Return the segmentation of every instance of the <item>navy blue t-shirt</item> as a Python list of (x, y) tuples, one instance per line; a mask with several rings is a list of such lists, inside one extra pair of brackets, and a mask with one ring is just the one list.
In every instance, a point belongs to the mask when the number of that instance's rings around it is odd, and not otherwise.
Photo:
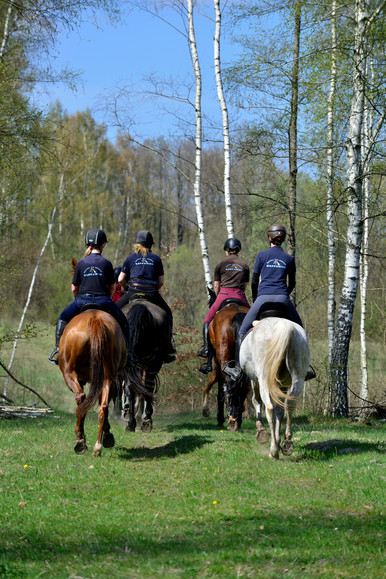
[(105, 295), (110, 296), (109, 286), (113, 285), (115, 282), (113, 267), (110, 261), (106, 259), (101, 255), (97, 253), (92, 253), (79, 261), (76, 266), (72, 282), (74, 285), (79, 286), (79, 294), (92, 293), (96, 295)]
[(162, 261), (160, 257), (150, 251), (145, 257), (140, 253), (133, 253), (128, 256), (125, 261), (122, 268), (122, 272), (126, 274), (126, 280), (129, 282), (141, 283), (145, 285), (153, 285), (157, 287), (159, 277), (164, 275), (164, 271)]
[[(295, 286), (296, 267), (294, 257), (288, 254), (279, 246), (274, 246), (267, 250), (260, 252), (257, 256), (254, 266), (253, 274), (260, 277), (260, 282), (258, 288), (258, 296), (263, 295), (288, 295)], [(287, 284), (287, 276), (288, 278), (288, 287)]]

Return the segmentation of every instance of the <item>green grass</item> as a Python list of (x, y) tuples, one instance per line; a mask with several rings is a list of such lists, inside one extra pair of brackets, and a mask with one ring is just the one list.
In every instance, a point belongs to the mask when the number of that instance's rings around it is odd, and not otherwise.
[[(104, 449), (101, 458), (93, 458), (91, 452), (97, 433), (96, 412), (90, 413), (85, 422), (90, 451), (78, 457), (73, 450), (75, 418), (71, 413), (57, 412), (44, 418), (0, 420), (1, 450), (0, 475), (0, 577), (25, 578), (49, 577), (62, 578), (90, 578), (221, 577), (276, 577), (373, 578), (383, 576), (385, 566), (384, 543), (384, 423), (374, 421), (370, 424), (296, 416), (294, 429), (295, 453), (278, 461), (268, 460), (268, 446), (258, 446), (254, 436), (254, 420), (244, 421), (242, 431), (233, 433), (215, 428), (215, 418), (205, 419), (196, 413), (155, 416), (153, 434), (126, 433), (122, 422), (113, 422), (112, 427), (116, 440), (115, 449)], [(331, 440), (340, 440), (319, 449), (308, 445)]]

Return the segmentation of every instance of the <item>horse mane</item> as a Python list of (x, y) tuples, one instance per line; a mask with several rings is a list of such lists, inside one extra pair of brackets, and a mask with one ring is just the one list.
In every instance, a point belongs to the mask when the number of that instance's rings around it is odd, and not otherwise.
[[(288, 320), (280, 319), (280, 330), (273, 333), (266, 343), (261, 361), (264, 375), (265, 374), (269, 392), (273, 402), (279, 406), (284, 407), (285, 401), (294, 399), (294, 397), (287, 394), (281, 390), (279, 376), (281, 367), (286, 358), (289, 345), (294, 333), (294, 327)], [(253, 322), (254, 326), (262, 322)]]

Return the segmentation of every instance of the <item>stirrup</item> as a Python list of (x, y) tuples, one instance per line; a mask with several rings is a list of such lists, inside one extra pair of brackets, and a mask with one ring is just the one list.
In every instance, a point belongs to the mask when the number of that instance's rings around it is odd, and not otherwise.
[(165, 357), (164, 361), (162, 362), (167, 364), (173, 362), (177, 360), (177, 354), (175, 353), (168, 353)]
[(56, 365), (58, 365), (58, 358), (59, 348), (57, 347), (55, 347), (50, 354), (48, 358), (48, 361), (53, 364)]
[(230, 377), (234, 380), (237, 380), (241, 375), (242, 371), (240, 367), (238, 366), (234, 360), (228, 362), (223, 366), (222, 370), (226, 375)]
[(202, 374), (207, 374), (211, 372), (212, 370), (212, 364), (208, 362), (206, 362), (199, 368), (199, 372), (204, 373)]
[(312, 379), (316, 377), (316, 374), (312, 366), (310, 365), (311, 370), (307, 371), (306, 378), (305, 376), (305, 381), (311, 380)]
[(208, 358), (209, 353), (208, 351), (208, 347), (205, 347), (204, 345), (198, 350), (197, 355), (198, 356), (204, 358)]

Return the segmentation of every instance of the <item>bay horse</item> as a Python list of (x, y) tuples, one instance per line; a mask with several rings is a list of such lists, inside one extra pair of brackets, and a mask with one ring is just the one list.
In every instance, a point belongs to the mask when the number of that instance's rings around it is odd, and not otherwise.
[(237, 335), (242, 322), (249, 308), (242, 303), (234, 299), (229, 299), (224, 301), (221, 307), (216, 313), (208, 331), (208, 343), (209, 349), (213, 356), (212, 361), (212, 369), (209, 375), (207, 384), (203, 393), (203, 402), (202, 413), (206, 418), (210, 414), (208, 402), (208, 395), (214, 384), (218, 382), (217, 407), (217, 426), (222, 427), (225, 420), (224, 411), (224, 406), (227, 406), (228, 422), (227, 429), (232, 430), (237, 430), (241, 427), (244, 403), (246, 399), (250, 382), (248, 377), (243, 372), (238, 380), (234, 380), (221, 371), (226, 363), (235, 359), (235, 347)]
[[(115, 394), (115, 382), (126, 361), (126, 343), (121, 329), (117, 321), (108, 313), (101, 310), (89, 309), (74, 317), (65, 328), (59, 344), (59, 366), (66, 384), (74, 394), (77, 405), (76, 413), (77, 421), (75, 430), (76, 438), (74, 449), (77, 454), (82, 454), (88, 450), (84, 428), (84, 422), (87, 414), (99, 398), (99, 422), (97, 439), (93, 451), (93, 456), (101, 456), (102, 447), (109, 448), (113, 447), (115, 443), (108, 419), (108, 407), (110, 400)], [(87, 381), (90, 385), (87, 397), (83, 389)]]
[[(140, 297), (133, 299), (126, 305), (122, 309), (128, 319), (129, 327), (128, 360), (123, 374), (124, 404), (123, 415), (128, 421), (126, 430), (135, 432), (138, 417), (141, 417), (141, 431), (146, 432), (152, 432), (153, 398), (158, 388), (158, 374), (162, 366), (167, 353), (170, 342), (170, 326), (166, 312), (161, 308), (143, 297), (143, 294), (139, 294)], [(143, 415), (138, 415), (137, 408), (142, 409)], [(142, 396), (138, 397), (138, 391), (142, 391)]]
[[(278, 459), (280, 449), (284, 455), (291, 455), (293, 451), (292, 432), (292, 415), (297, 398), (302, 391), (310, 360), (310, 353), (306, 333), (301, 326), (287, 319), (279, 317), (267, 317), (258, 321), (253, 322), (253, 329), (245, 336), (240, 349), (240, 365), (243, 371), (252, 381), (253, 396), (252, 401), (256, 411), (260, 413), (260, 401), (264, 403), (271, 436), (270, 451), (269, 458)], [(286, 418), (285, 438), (281, 446), (280, 430), (284, 413)], [(257, 438), (259, 441), (259, 426), (257, 420)]]

